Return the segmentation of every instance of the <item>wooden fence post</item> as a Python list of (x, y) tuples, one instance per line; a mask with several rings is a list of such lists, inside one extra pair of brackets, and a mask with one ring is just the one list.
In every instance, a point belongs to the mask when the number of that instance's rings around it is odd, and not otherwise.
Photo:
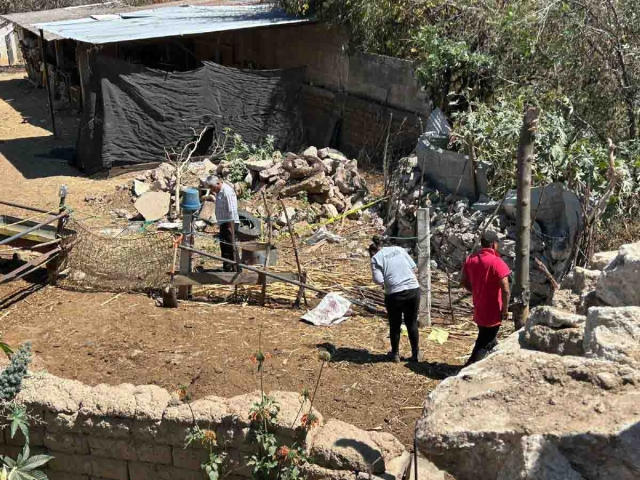
[(419, 208), (417, 212), (417, 229), (418, 263), (419, 279), (421, 294), (419, 314), (419, 327), (427, 327), (431, 326), (431, 265), (430, 242), (430, 208)]
[(535, 132), (537, 128), (539, 109), (533, 107), (528, 109), (524, 116), (518, 151), (516, 225), (516, 248), (515, 283), (513, 291), (514, 301), (513, 317), (516, 330), (522, 329), (529, 313), (530, 287), (529, 277), (530, 255), (531, 198), (531, 173), (535, 150)]

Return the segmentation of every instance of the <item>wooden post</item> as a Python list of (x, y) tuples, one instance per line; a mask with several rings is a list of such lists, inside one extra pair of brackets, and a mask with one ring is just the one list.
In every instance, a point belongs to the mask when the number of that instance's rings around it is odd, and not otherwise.
[[(264, 272), (268, 271), (271, 251), (272, 239), (272, 226), (271, 211), (270, 211), (264, 190), (262, 192), (262, 196), (267, 216), (267, 222), (268, 236), (267, 238), (268, 242), (266, 250), (266, 255), (264, 265)], [(265, 306), (266, 298), (267, 278), (265, 274), (264, 279), (262, 286), (260, 301), (261, 306)]]
[[(55, 285), (58, 279), (58, 273), (63, 262), (64, 248), (61, 251), (59, 256), (47, 264), (49, 283)], [(66, 185), (61, 185), (59, 191), (59, 208), (58, 215), (62, 214), (66, 208), (66, 198), (68, 193), (68, 189)], [(61, 217), (58, 221), (56, 229), (56, 239), (61, 239), (65, 223), (66, 217)]]
[(48, 66), (44, 44), (44, 34), (42, 29), (40, 29), (40, 47), (43, 65), (44, 66), (45, 82), (48, 93), (50, 116), (51, 114), (52, 128), (54, 137), (57, 137), (55, 118), (53, 104), (53, 96), (50, 84), (49, 74), (48, 70)]
[(419, 327), (427, 327), (431, 326), (431, 278), (430, 229), (430, 208), (419, 208), (417, 212), (417, 231), (418, 263), (419, 279), (421, 294), (419, 316)]
[(524, 116), (517, 157), (518, 163), (516, 220), (516, 249), (515, 282), (513, 293), (514, 299), (513, 317), (516, 330), (522, 329), (529, 313), (530, 288), (529, 283), (530, 248), (531, 204), (531, 173), (535, 150), (535, 135), (539, 114), (539, 108), (529, 108)]
[[(302, 282), (306, 284), (306, 273), (303, 274), (299, 258), (298, 251), (295, 239), (293, 227), (292, 227), (286, 208), (286, 206), (281, 198), (279, 203), (281, 203), (287, 224), (288, 229), (291, 239), (299, 277), (302, 281)], [(304, 299), (305, 306), (308, 306), (306, 295), (304, 291), (304, 287), (301, 287), (296, 302), (295, 306), (298, 307), (300, 306), (300, 300), (301, 294)]]
[[(193, 245), (192, 240), (192, 234), (193, 214), (191, 213), (183, 212), (183, 234), (182, 245), (190, 247)], [(181, 275), (185, 275), (191, 272), (192, 266), (192, 252), (185, 250), (181, 250), (180, 257), (180, 266), (179, 271)], [(191, 286), (178, 286), (178, 298), (181, 300), (187, 300), (191, 295)]]

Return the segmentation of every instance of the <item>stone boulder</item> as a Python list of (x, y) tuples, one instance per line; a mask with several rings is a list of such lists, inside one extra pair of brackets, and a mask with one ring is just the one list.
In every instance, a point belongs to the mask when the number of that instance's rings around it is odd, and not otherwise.
[(586, 324), (584, 338), (584, 350), (587, 356), (608, 360), (621, 363), (640, 365), (640, 307), (594, 307), (589, 310)]
[(280, 194), (283, 197), (292, 197), (303, 191), (305, 191), (311, 194), (317, 194), (329, 192), (331, 186), (324, 172), (321, 173), (298, 183), (292, 185), (286, 186), (281, 189)]
[(579, 267), (576, 267), (573, 274), (574, 282), (573, 288), (575, 293), (579, 295), (595, 290), (597, 285), (598, 280), (602, 272), (598, 270), (590, 270)]
[[(523, 440), (532, 436), (542, 436), (567, 460), (574, 470), (586, 480), (630, 480), (639, 478), (640, 462), (637, 446), (640, 441), (640, 395), (638, 370), (611, 362), (572, 356), (561, 356), (523, 349), (520, 342), (520, 333), (516, 332), (503, 343), (497, 352), (444, 381), (430, 393), (424, 405), (423, 415), (416, 426), (416, 435), (420, 451), (439, 468), (446, 471), (458, 480), (488, 480), (530, 478), (555, 478), (526, 476), (527, 470), (534, 472), (530, 458), (537, 447), (525, 443), (524, 458), (518, 462), (524, 467), (511, 477), (508, 470), (513, 471), (518, 455), (523, 457)], [(545, 446), (544, 462), (556, 455)]]
[(261, 172), (269, 169), (273, 167), (275, 163), (272, 159), (268, 159), (250, 158), (245, 162), (245, 166), (246, 166), (248, 170), (255, 172)]
[(551, 306), (555, 308), (569, 312), (576, 312), (578, 305), (580, 301), (580, 296), (576, 294), (570, 289), (565, 289), (564, 288), (557, 290), (553, 291), (553, 295), (551, 299)]
[(524, 341), (528, 346), (541, 351), (563, 355), (583, 355), (584, 326), (586, 317), (573, 314), (547, 306), (533, 308), (526, 324), (524, 334)]
[(617, 256), (619, 251), (607, 251), (603, 252), (599, 252), (593, 255), (589, 263), (589, 268), (592, 270), (598, 270), (603, 271)]
[(336, 420), (329, 420), (321, 430), (316, 435), (310, 447), (309, 452), (315, 464), (321, 467), (337, 470), (347, 470), (353, 472), (371, 472), (375, 474), (384, 473), (388, 468), (389, 463), (394, 459), (403, 455), (405, 448), (389, 433), (369, 432), (357, 428), (352, 425)]
[(597, 296), (606, 304), (613, 307), (624, 306), (640, 306), (640, 262), (640, 242), (638, 243), (628, 244), (621, 247), (617, 256), (605, 269), (599, 279), (597, 285)]
[(584, 477), (574, 470), (572, 466), (565, 456), (561, 454), (556, 446), (541, 435), (533, 435), (522, 438), (520, 448), (515, 450), (500, 472), (497, 480), (584, 480)]

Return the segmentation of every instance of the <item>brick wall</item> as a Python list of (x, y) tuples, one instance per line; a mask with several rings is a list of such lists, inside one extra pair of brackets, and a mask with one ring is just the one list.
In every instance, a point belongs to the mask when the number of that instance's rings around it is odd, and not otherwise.
[(431, 110), (429, 95), (418, 86), (413, 63), (400, 59), (368, 54), (348, 55), (346, 48), (349, 39), (339, 30), (322, 24), (301, 25), (238, 31), (197, 37), (195, 44), (196, 56), (202, 60), (217, 60), (226, 65), (264, 69), (288, 68), (305, 66), (307, 89), (303, 100), (305, 109), (304, 125), (308, 144), (320, 147), (332, 146), (343, 150), (351, 156), (379, 161), (383, 155), (384, 143), (392, 113), (391, 138), (393, 154), (405, 154), (414, 150), (420, 131), (420, 120), (424, 126)]
[[(208, 451), (197, 448), (184, 448), (185, 431), (196, 421), (200, 427), (216, 431), (220, 451), (228, 453), (227, 471), (234, 470), (226, 479), (232, 480), (252, 477), (246, 462), (254, 450), (249, 410), (259, 398), (259, 392), (230, 398), (207, 397), (186, 405), (158, 386), (104, 385), (90, 387), (76, 381), (66, 380), (49, 375), (41, 375), (27, 379), (17, 401), (26, 405), (35, 419), (30, 432), (30, 445), (33, 454), (46, 453), (55, 457), (45, 470), (51, 480), (191, 480), (208, 478), (199, 466), (208, 456)], [(297, 416), (301, 405), (297, 393), (272, 392), (281, 408), (275, 432), (280, 442), (290, 445), (296, 440), (306, 446), (315, 463), (307, 469), (306, 479), (337, 478), (362, 470), (363, 466), (375, 462), (376, 453), (383, 461), (376, 462), (373, 478), (393, 480), (402, 478), (408, 467), (410, 456), (391, 434), (365, 432), (353, 426), (335, 421), (324, 422), (319, 412), (320, 424), (306, 435)], [(25, 440), (20, 433), (12, 440), (6, 428), (0, 438), (0, 453), (15, 458)], [(345, 439), (344, 444), (363, 445), (362, 449), (341, 446), (336, 437)]]

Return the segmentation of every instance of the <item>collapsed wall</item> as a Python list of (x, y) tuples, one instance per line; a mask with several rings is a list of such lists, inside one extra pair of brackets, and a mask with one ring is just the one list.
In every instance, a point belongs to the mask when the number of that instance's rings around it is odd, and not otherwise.
[[(493, 354), (440, 384), (427, 398), (416, 432), (420, 450), (427, 458), (459, 480), (628, 480), (640, 478), (640, 458), (637, 452), (640, 441), (640, 296), (631, 289), (622, 289), (621, 285), (632, 281), (638, 270), (640, 244), (624, 245), (613, 261), (610, 255), (600, 255), (592, 264), (605, 265), (604, 271), (589, 275), (577, 271), (573, 279), (589, 298), (596, 298), (596, 306), (583, 305), (584, 316), (571, 311), (545, 306), (533, 309), (524, 329), (514, 334)], [(615, 306), (606, 306), (603, 299), (615, 299)]]
[[(31, 453), (46, 453), (55, 457), (48, 465), (46, 472), (50, 480), (148, 480), (191, 480), (208, 478), (200, 466), (208, 457), (208, 451), (200, 448), (185, 448), (185, 432), (196, 423), (202, 428), (216, 431), (219, 452), (227, 452), (226, 479), (251, 478), (251, 467), (247, 466), (248, 458), (256, 452), (249, 411), (260, 398), (259, 391), (227, 399), (211, 396), (186, 404), (157, 385), (137, 386), (126, 384), (117, 386), (101, 385), (95, 387), (45, 374), (28, 377), (17, 399), (35, 416), (30, 433)], [(305, 468), (304, 477), (311, 480), (369, 478), (391, 480), (402, 478), (410, 463), (410, 455), (394, 436), (387, 433), (363, 431), (354, 426), (335, 420), (324, 421), (319, 413), (314, 411), (320, 423), (307, 432), (302, 428), (300, 411), (309, 412), (308, 400), (302, 406), (298, 393), (272, 392), (280, 407), (275, 431), (279, 444), (291, 445), (296, 441), (303, 444), (314, 464)], [(21, 432), (12, 440), (6, 428), (4, 437), (0, 436), (0, 453), (16, 458), (24, 441)]]

